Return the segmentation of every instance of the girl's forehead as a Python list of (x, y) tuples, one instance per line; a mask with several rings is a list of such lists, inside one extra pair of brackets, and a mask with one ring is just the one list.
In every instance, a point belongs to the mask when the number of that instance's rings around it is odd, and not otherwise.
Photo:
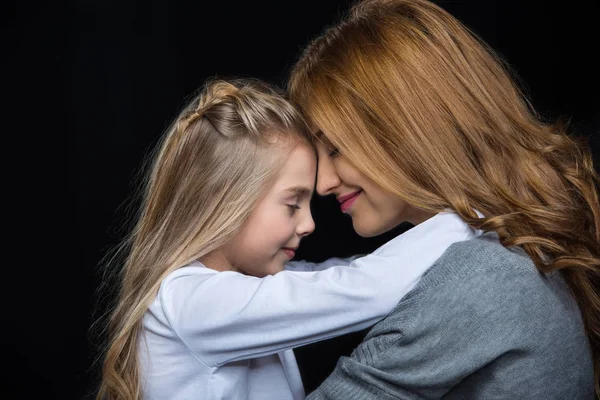
[(314, 187), (316, 176), (316, 155), (312, 146), (306, 143), (300, 143), (292, 150), (287, 154), (279, 172), (275, 187), (279, 191), (287, 191), (291, 193), (295, 193), (312, 192)]

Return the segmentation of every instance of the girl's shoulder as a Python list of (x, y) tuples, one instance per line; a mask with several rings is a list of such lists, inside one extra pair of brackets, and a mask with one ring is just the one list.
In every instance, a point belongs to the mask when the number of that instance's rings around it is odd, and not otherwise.
[(180, 285), (188, 283), (190, 284), (197, 285), (214, 277), (220, 272), (207, 267), (199, 261), (194, 261), (173, 271), (166, 276), (161, 283), (159, 291), (163, 291), (170, 286), (174, 284)]

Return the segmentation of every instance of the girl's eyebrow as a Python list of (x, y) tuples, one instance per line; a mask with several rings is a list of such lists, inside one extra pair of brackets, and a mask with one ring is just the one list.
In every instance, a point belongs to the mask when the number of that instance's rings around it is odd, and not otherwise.
[(300, 197), (306, 197), (304, 196), (310, 197), (312, 191), (313, 190), (305, 186), (295, 186), (288, 188), (283, 191), (288, 194)]

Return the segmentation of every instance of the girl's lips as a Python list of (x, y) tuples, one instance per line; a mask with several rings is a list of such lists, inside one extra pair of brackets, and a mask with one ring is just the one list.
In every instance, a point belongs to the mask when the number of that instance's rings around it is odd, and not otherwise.
[(283, 252), (287, 255), (289, 259), (291, 259), (293, 258), (295, 254), (295, 250), (294, 249), (286, 248), (282, 248)]
[(353, 193), (343, 196), (338, 197), (338, 201), (340, 201), (340, 205), (342, 212), (346, 212), (352, 205), (355, 201), (362, 191), (363, 190), (360, 190)]

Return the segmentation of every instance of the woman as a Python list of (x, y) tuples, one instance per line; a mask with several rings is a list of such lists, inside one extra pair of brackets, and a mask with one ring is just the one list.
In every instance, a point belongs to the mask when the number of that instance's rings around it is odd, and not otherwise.
[(540, 121), (495, 53), (456, 19), (441, 8), (425, 0), (365, 0), (354, 5), (349, 16), (309, 44), (291, 73), (288, 92), (308, 118), (319, 144), (317, 191), (320, 195), (334, 194), (342, 200), (342, 210), (352, 217), (354, 229), (363, 236), (380, 235), (405, 220), (417, 224), (436, 213), (449, 208), (475, 228), (486, 231), (481, 237), (451, 246), (388, 317), (376, 325), (350, 357), (343, 357), (330, 377), (308, 399), (336, 398), (590, 398), (600, 393), (600, 292), (600, 207), (598, 199), (598, 179), (588, 149), (566, 135), (561, 126)]

